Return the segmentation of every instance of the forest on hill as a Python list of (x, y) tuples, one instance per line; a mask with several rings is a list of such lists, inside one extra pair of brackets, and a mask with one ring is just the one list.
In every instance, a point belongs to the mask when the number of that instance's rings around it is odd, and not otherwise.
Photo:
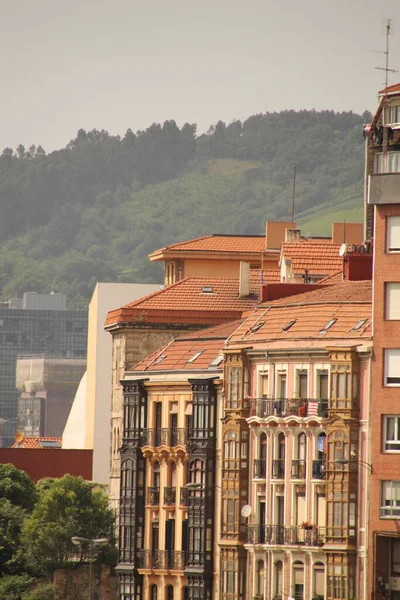
[(0, 157), (0, 293), (3, 300), (28, 291), (46, 292), (63, 291), (68, 295), (70, 307), (87, 305), (97, 281), (142, 282), (162, 282), (162, 267), (148, 262), (147, 255), (155, 249), (177, 241), (211, 233), (264, 234), (265, 220), (290, 218), (291, 209), (293, 165), (297, 168), (296, 191), (296, 221), (307, 222), (307, 214), (343, 206), (343, 219), (348, 205), (354, 207), (362, 197), (363, 151), (362, 125), (372, 119), (369, 112), (359, 115), (349, 112), (303, 110), (261, 114), (227, 124), (220, 121), (205, 134), (197, 135), (195, 124), (186, 124), (180, 129), (173, 120), (153, 125), (135, 134), (129, 128), (123, 137), (110, 135), (105, 131), (78, 131), (77, 136), (65, 148), (47, 154), (41, 146), (5, 148)]

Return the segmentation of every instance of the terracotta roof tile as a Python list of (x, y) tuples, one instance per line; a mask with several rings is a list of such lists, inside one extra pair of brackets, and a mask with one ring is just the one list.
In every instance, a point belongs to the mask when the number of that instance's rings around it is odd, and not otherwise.
[[(132, 371), (151, 372), (177, 370), (183, 371), (204, 370), (210, 368), (210, 372), (223, 369), (223, 363), (215, 367), (211, 368), (210, 363), (216, 359), (221, 353), (227, 338), (230, 335), (241, 325), (241, 321), (236, 321), (220, 326), (203, 330), (197, 334), (187, 335), (181, 336), (153, 353), (135, 366)], [(191, 362), (187, 362), (199, 352), (202, 353)]]
[(286, 242), (282, 244), (281, 255), (281, 260), (290, 260), (292, 265), (292, 272), (295, 274), (303, 273), (306, 268), (310, 275), (330, 275), (338, 272), (342, 267), (342, 259), (339, 255), (340, 244), (335, 244), (325, 240), (309, 239), (311, 240), (303, 240), (299, 242)]
[(262, 252), (265, 248), (266, 243), (265, 236), (247, 236), (227, 235), (213, 234), (184, 242), (180, 242), (155, 251), (152, 255), (157, 253), (169, 251), (196, 251), (219, 252), (233, 252), (244, 253), (242, 252), (255, 253)]
[[(346, 339), (358, 339), (364, 337), (371, 337), (372, 300), (371, 295), (371, 281), (356, 282), (348, 281), (309, 292), (263, 304), (254, 311), (233, 334), (229, 340), (229, 344), (243, 342), (250, 344), (268, 340), (285, 340), (314, 339), (327, 341), (341, 338)], [(324, 326), (333, 319), (337, 319), (325, 333), (320, 333)], [(358, 330), (353, 329), (362, 319), (366, 320)], [(295, 321), (288, 329), (284, 331), (291, 321)]]
[(62, 445), (62, 437), (23, 437), (23, 438), (15, 442), (12, 447), (14, 448), (45, 449), (61, 449)]
[(400, 92), (400, 83), (398, 83), (387, 87), (380, 91), (379, 94), (389, 93), (394, 92)]
[(275, 283), (280, 283), (280, 269), (264, 269), (263, 271), (260, 269), (250, 269), (250, 290), (255, 293), (259, 294), (260, 288), (262, 284)]
[[(215, 325), (238, 319), (244, 311), (254, 307), (258, 300), (258, 294), (252, 294), (246, 298), (239, 298), (239, 284), (237, 279), (197, 278), (193, 277), (184, 279), (116, 310), (110, 311), (107, 316), (106, 327), (118, 323), (150, 323)], [(212, 292), (206, 292), (210, 288)]]
[(318, 284), (331, 285), (335, 284), (340, 283), (343, 281), (343, 274), (342, 270), (338, 271), (338, 272), (328, 276), (318, 281)]

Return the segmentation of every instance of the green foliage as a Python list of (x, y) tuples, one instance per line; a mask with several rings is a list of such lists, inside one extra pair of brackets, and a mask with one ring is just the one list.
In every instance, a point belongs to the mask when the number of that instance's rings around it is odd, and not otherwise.
[(5, 574), (10, 574), (18, 570), (19, 566), (17, 558), (17, 554), (20, 546), (21, 530), (26, 514), (20, 506), (12, 504), (8, 499), (1, 498), (0, 503), (0, 573)]
[(110, 541), (110, 545), (114, 546), (114, 518), (112, 510), (108, 507), (108, 499), (104, 492), (94, 484), (83, 480), (82, 478), (66, 475), (58, 480), (46, 480), (46, 485), (42, 485), (39, 498), (30, 516), (25, 520), (22, 533), (22, 544), (24, 557), (28, 569), (34, 574), (38, 576), (50, 573), (56, 568), (64, 565), (77, 549), (70, 540), (74, 536), (92, 538), (107, 537)]
[(0, 498), (8, 500), (12, 504), (31, 511), (37, 499), (37, 493), (34, 484), (25, 472), (17, 469), (11, 464), (4, 463), (0, 465)]
[[(266, 220), (287, 219), (291, 212), (293, 164), (297, 167), (296, 194), (296, 219), (307, 223), (310, 211), (338, 204), (345, 209), (347, 201), (362, 196), (363, 161), (362, 124), (372, 117), (367, 111), (363, 114), (307, 111), (258, 114), (226, 125), (221, 120), (205, 134), (196, 137), (196, 125), (186, 124), (180, 130), (174, 121), (157, 124), (135, 134), (129, 129), (123, 138), (95, 130), (88, 132), (81, 129), (66, 148), (46, 155), (41, 147), (5, 149), (0, 157), (0, 285), (3, 300), (29, 290), (41, 292), (65, 291), (72, 307), (87, 304), (97, 281), (131, 281), (154, 282), (162, 280), (161, 267), (148, 262), (147, 254), (161, 246), (212, 232), (250, 234), (263, 233)], [(321, 234), (319, 221), (315, 221), (314, 235)]]
[(6, 575), (0, 578), (0, 598), (3, 600), (23, 600), (24, 593), (28, 591), (29, 587), (33, 581), (31, 577), (25, 574), (23, 575), (18, 575), (12, 576)]
[(23, 594), (21, 600), (54, 600), (55, 588), (54, 584), (42, 584), (36, 586), (32, 589), (28, 591)]

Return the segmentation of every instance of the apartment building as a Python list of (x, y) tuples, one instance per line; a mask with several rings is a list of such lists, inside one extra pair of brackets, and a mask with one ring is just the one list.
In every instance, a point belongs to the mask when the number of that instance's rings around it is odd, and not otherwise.
[(222, 461), (221, 532), (220, 537), (221, 567), (221, 596), (222, 600), (297, 598), (349, 599), (364, 596), (366, 587), (366, 542), (367, 517), (364, 496), (358, 491), (367, 489), (369, 472), (357, 468), (358, 460), (366, 461), (371, 360), (371, 283), (347, 281), (309, 292), (261, 304), (230, 337), (225, 348), (225, 391), (222, 439), (236, 440), (237, 446), (223, 451), (227, 464)]

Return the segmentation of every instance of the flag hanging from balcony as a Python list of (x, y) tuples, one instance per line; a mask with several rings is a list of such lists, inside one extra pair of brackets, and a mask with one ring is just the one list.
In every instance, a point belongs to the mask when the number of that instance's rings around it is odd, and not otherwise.
[(308, 406), (307, 415), (310, 416), (318, 416), (318, 410), (319, 404), (318, 402), (310, 401), (308, 402)]

